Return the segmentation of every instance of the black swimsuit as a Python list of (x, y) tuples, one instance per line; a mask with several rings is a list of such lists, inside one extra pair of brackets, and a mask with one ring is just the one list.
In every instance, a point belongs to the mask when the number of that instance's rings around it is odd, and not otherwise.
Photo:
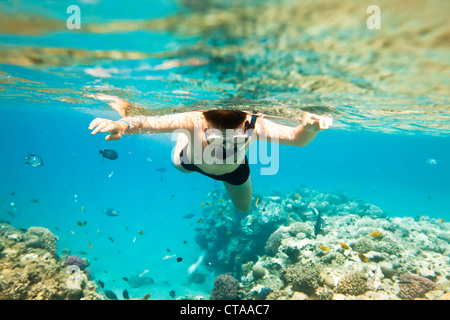
[(241, 185), (246, 182), (250, 175), (250, 168), (249, 168), (247, 156), (245, 156), (245, 161), (238, 166), (233, 172), (227, 173), (220, 175), (209, 174), (200, 169), (199, 167), (194, 164), (184, 162), (183, 155), (188, 146), (186, 146), (180, 153), (181, 166), (185, 169), (189, 171), (193, 171), (198, 172), (215, 180), (224, 181), (232, 185)]

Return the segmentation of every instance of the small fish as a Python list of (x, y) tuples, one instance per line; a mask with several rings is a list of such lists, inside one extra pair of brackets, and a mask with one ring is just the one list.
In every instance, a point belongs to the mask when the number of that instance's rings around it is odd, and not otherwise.
[(258, 208), (258, 205), (260, 198), (258, 197), (255, 204), (255, 207)]
[(144, 235), (144, 232), (140, 230), (138, 230), (138, 234), (142, 236)]
[(84, 214), (86, 211), (86, 210), (84, 206), (81, 206), (81, 210)]
[(104, 282), (100, 280), (98, 280), (98, 282), (102, 289), (104, 288)]
[(126, 277), (122, 277), (123, 280), (127, 282), (128, 282), (128, 278)]
[(27, 157), (25, 159), (25, 164), (28, 164), (34, 167), (38, 167), (43, 165), (43, 161), (38, 155), (32, 154), (29, 153)]
[(79, 251), (78, 254), (83, 255), (87, 255), (87, 252), (81, 251)]
[(161, 259), (164, 260), (165, 260), (173, 258), (177, 255), (173, 254), (171, 255), (166, 255)]
[(196, 223), (200, 224), (203, 223), (204, 220), (201, 218), (197, 220)]
[(438, 220), (440, 223), (444, 223), (445, 222), (443, 218), (439, 218)]
[(437, 165), (438, 163), (439, 162), (435, 159), (428, 159), (426, 162), (427, 164), (432, 165)]
[(228, 232), (225, 234), (230, 235), (233, 233), (231, 231), (226, 231)]
[(364, 254), (360, 253), (358, 253), (358, 257), (364, 262), (368, 262), (369, 260)]
[(87, 225), (87, 221), (82, 221), (84, 222), (77, 221), (76, 224), (77, 226), (82, 227)]
[(32, 203), (36, 203), (35, 204), (39, 203), (39, 200), (37, 199), (30, 199), (31, 204)]
[(188, 214), (182, 217), (184, 219), (189, 219), (195, 216), (195, 214), (191, 213), (189, 214)]
[(171, 249), (167, 248), (166, 250), (169, 254), (171, 251)]
[(348, 245), (342, 242), (339, 242), (339, 244), (341, 247), (342, 248), (345, 250), (349, 250), (350, 248)]
[(298, 199), (301, 199), (301, 195), (297, 193), (295, 193), (295, 197)]
[(108, 237), (108, 241), (109, 240), (113, 243), (114, 243), (114, 239), (112, 237)]
[(175, 194), (171, 195), (168, 199), (168, 200), (172, 200), (175, 196)]
[(202, 207), (206, 205), (211, 205), (211, 202), (203, 202), (199, 205), (202, 206)]
[(105, 149), (103, 150), (99, 150), (99, 154), (103, 155), (101, 156), (103, 157), (112, 160), (114, 160), (118, 158), (118, 154), (115, 150), (109, 149)]
[(320, 245), (319, 247), (322, 251), (329, 252), (330, 252), (330, 250), (327, 246), (323, 245)]
[(108, 216), (115, 217), (119, 215), (119, 211), (115, 210), (111, 208), (106, 209), (108, 210), (104, 210), (104, 213)]
[(105, 295), (108, 299), (113, 300), (118, 300), (117, 295), (113, 292), (110, 290), (105, 290)]
[(371, 236), (373, 238), (379, 238), (383, 236), (383, 234), (382, 233), (377, 231), (374, 231), (370, 233), (369, 236)]
[(6, 211), (8, 215), (9, 215), (14, 218), (15, 218), (15, 214), (13, 212), (7, 211)]
[(124, 289), (122, 294), (124, 298), (124, 299), (129, 300), (130, 298), (127, 290), (125, 289)]
[(167, 171), (168, 170), (164, 167), (161, 167), (157, 169), (155, 170), (162, 173)]
[(92, 249), (92, 244), (90, 242), (86, 242), (86, 246), (91, 249)]
[(177, 262), (181, 262), (183, 259), (184, 258), (178, 257), (177, 260)]
[(173, 299), (175, 299), (176, 294), (175, 290), (171, 290), (169, 293), (169, 296)]
[(151, 297), (151, 293), (147, 293), (142, 299), (143, 300), (147, 300)]
[(115, 172), (111, 172), (108, 176), (108, 178), (111, 178), (114, 173)]

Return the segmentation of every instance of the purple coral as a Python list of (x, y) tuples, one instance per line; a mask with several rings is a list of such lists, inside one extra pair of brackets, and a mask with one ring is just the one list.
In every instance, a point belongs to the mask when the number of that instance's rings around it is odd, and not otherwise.
[(70, 255), (72, 256), (68, 256), (65, 262), (66, 265), (73, 265), (77, 266), (81, 269), (85, 268), (87, 266), (84, 260), (80, 257), (75, 255)]
[(432, 290), (436, 287), (436, 284), (432, 281), (424, 277), (416, 275), (408, 274), (403, 274), (400, 278), (399, 284), (400, 288), (399, 296), (403, 299), (412, 299), (422, 297), (428, 292)]

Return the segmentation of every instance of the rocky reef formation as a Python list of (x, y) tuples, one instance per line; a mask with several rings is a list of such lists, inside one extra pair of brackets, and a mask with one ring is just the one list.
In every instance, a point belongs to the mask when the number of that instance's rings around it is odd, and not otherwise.
[(31, 227), (27, 230), (18, 229), (6, 223), (0, 223), (0, 300), (85, 300), (104, 300), (103, 295), (97, 293), (97, 285), (89, 279), (88, 273), (80, 268), (81, 264), (79, 260), (73, 257), (65, 261), (57, 255), (56, 247), (58, 238), (48, 229), (41, 227)]
[[(204, 207), (204, 227), (198, 231), (197, 242), (206, 252), (206, 260), (220, 273), (232, 272), (235, 277), (240, 280), (241, 299), (318, 299), (323, 300), (340, 299), (447, 299), (450, 294), (450, 279), (449, 246), (450, 232), (449, 224), (440, 219), (425, 217), (390, 217), (378, 207), (350, 197), (344, 194), (324, 194), (302, 187), (293, 193), (283, 194), (276, 190), (270, 195), (255, 194), (251, 211), (246, 215), (236, 211), (229, 200), (219, 189), (210, 193), (211, 200)], [(322, 219), (322, 229), (316, 227), (319, 211)]]

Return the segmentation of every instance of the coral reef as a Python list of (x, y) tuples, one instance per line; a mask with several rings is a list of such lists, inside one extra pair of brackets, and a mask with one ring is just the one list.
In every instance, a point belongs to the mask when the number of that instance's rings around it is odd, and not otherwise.
[(4, 248), (0, 252), (0, 300), (15, 300), (19, 299), (28, 300), (104, 300), (103, 295), (97, 293), (97, 285), (88, 279), (88, 275), (76, 265), (66, 265), (57, 254), (56, 249), (58, 237), (52, 234), (48, 229), (41, 227), (31, 227), (25, 232), (6, 223), (0, 223), (0, 248)]
[(214, 283), (213, 290), (212, 288), (211, 293), (210, 300), (239, 300), (239, 282), (232, 276), (227, 274), (223, 274), (215, 278)]
[[(240, 281), (241, 299), (406, 299), (414, 298), (431, 299), (444, 299), (450, 291), (450, 286), (444, 285), (450, 281), (450, 235), (449, 224), (441, 220), (423, 216), (419, 218), (407, 217), (391, 217), (373, 204), (368, 204), (344, 194), (325, 194), (303, 187), (285, 194), (275, 189), (269, 196), (255, 192), (251, 211), (244, 215), (236, 211), (227, 196), (219, 190), (214, 190), (210, 195), (210, 201), (203, 208), (204, 226), (197, 233), (197, 242), (206, 252), (206, 260), (222, 273), (230, 272)], [(410, 287), (419, 280), (405, 281), (401, 280), (405, 273), (426, 278), (430, 291)], [(315, 236), (313, 231), (317, 215), (314, 210), (320, 211), (323, 221), (323, 232)]]

